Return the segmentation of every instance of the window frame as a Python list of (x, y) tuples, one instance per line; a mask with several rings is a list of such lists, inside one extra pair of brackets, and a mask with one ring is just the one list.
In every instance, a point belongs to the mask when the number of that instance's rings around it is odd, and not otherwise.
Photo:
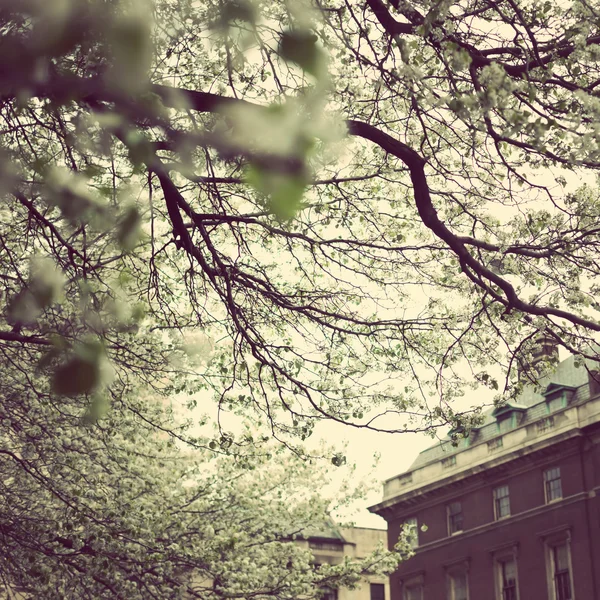
[[(471, 593), (469, 589), (469, 573), (470, 559), (465, 557), (451, 562), (444, 565), (444, 569), (446, 572), (446, 596), (447, 600), (469, 600), (471, 596)], [(465, 588), (466, 596), (457, 596), (454, 583), (457, 578), (462, 576), (465, 580)]]
[(408, 594), (409, 591), (415, 589), (419, 591), (421, 596), (421, 600), (423, 600), (424, 596), (424, 589), (425, 585), (424, 580), (424, 572), (422, 571), (411, 574), (404, 578), (400, 580), (402, 588), (402, 600), (411, 600)]
[[(556, 545), (551, 548), (552, 558), (552, 566), (554, 589), (556, 600), (573, 600), (573, 593), (572, 572), (569, 547), (567, 543), (566, 542)], [(566, 561), (567, 563), (566, 568), (560, 569), (559, 568), (558, 548), (564, 548)], [(565, 589), (565, 582), (568, 589), (568, 596), (563, 596), (563, 594), (558, 592), (559, 588)], [(561, 577), (563, 583), (559, 586), (558, 577), (567, 575), (566, 579)]]
[[(462, 507), (462, 503), (459, 499), (446, 505), (447, 525), (448, 536), (456, 535), (464, 531), (464, 520)], [(456, 529), (453, 528), (453, 525), (457, 516), (459, 515), (460, 527)], [(459, 511), (455, 512), (451, 512), (451, 506), (459, 506)]]
[[(511, 516), (510, 496), (510, 492), (509, 483), (498, 486), (493, 489), (494, 517), (496, 521), (507, 518)], [(507, 503), (508, 511), (506, 514), (500, 514), (501, 511), (499, 509), (502, 507), (504, 499), (507, 499)], [(501, 496), (499, 494), (500, 490), (506, 489), (506, 494)]]
[(414, 537), (407, 536), (406, 539), (412, 549), (415, 549), (419, 547), (419, 532), (418, 519), (416, 516), (405, 518), (402, 524), (402, 527), (408, 526), (414, 529)]
[(487, 446), (488, 454), (492, 453), (503, 448), (503, 436), (499, 436), (487, 442)]
[(507, 433), (511, 431), (516, 428), (516, 416), (515, 412), (512, 412), (497, 418), (497, 427), (498, 433), (503, 434)]
[(374, 586), (381, 586), (383, 593), (382, 600), (386, 600), (386, 595), (385, 584), (380, 582), (369, 582), (369, 584), (370, 600), (375, 600), (373, 593)]
[[(543, 475), (544, 489), (545, 503), (548, 504), (559, 501), (563, 499), (562, 482), (562, 475), (560, 470), (560, 466), (551, 467), (543, 470)], [(558, 481), (558, 486), (560, 491), (560, 495), (555, 497), (550, 498), (549, 490), (552, 488), (551, 483)], [(555, 471), (559, 472), (558, 473), (558, 477), (551, 479), (547, 475)]]
[[(494, 553), (494, 580), (495, 596), (496, 600), (519, 600), (520, 596), (519, 587), (518, 560), (517, 559), (517, 546), (516, 545)], [(514, 596), (507, 597), (505, 593), (504, 582), (505, 578), (504, 565), (510, 562), (514, 564), (515, 579)]]
[[(571, 545), (571, 534), (569, 528), (564, 529), (552, 532), (546, 535), (541, 535), (544, 539), (544, 544), (548, 597), (549, 600), (576, 600), (574, 581)], [(562, 571), (562, 573), (568, 572), (569, 597), (561, 597), (557, 592), (556, 577), (557, 573), (556, 564), (556, 549), (560, 547), (564, 547), (566, 551), (567, 571)]]
[[(455, 568), (447, 569), (446, 573), (447, 585), (447, 600), (470, 600), (469, 583), (469, 576), (468, 567), (453, 567)], [(466, 595), (461, 597), (456, 595), (455, 582), (459, 577), (464, 577)]]
[[(415, 584), (410, 584), (403, 586), (403, 600), (418, 600), (423, 600), (424, 586), (420, 583), (413, 583)], [(413, 591), (417, 591), (418, 595), (415, 599), (415, 596), (411, 597)]]
[(562, 391), (560, 394), (550, 395), (546, 398), (547, 414), (550, 415), (564, 409), (567, 405), (567, 401), (566, 392)]

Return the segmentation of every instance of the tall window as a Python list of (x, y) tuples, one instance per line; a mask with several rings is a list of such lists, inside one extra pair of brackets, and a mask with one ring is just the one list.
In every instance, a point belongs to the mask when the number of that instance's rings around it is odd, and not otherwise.
[(517, 572), (516, 563), (514, 558), (509, 558), (504, 560), (500, 560), (498, 564), (501, 595), (501, 600), (518, 600), (517, 581)]
[(449, 575), (449, 600), (468, 600), (468, 581), (466, 572), (456, 572)]
[(562, 487), (561, 482), (560, 467), (555, 467), (544, 471), (544, 481), (546, 502), (548, 503), (554, 500), (561, 499), (562, 497)]
[(412, 517), (405, 520), (403, 525), (406, 538), (407, 542), (410, 544), (411, 548), (415, 548), (419, 546), (418, 533), (418, 523), (416, 517)]
[(554, 585), (555, 600), (573, 600), (572, 591), (570, 567), (569, 554), (569, 549), (566, 542), (555, 546), (551, 548), (552, 556), (553, 581)]
[(385, 600), (385, 585), (381, 583), (370, 583), (370, 600)]
[(402, 600), (424, 600), (424, 574), (422, 571), (421, 573), (411, 576), (407, 579), (402, 581)]
[(496, 519), (500, 519), (505, 517), (510, 516), (510, 504), (509, 489), (508, 485), (504, 485), (497, 488), (493, 490), (494, 502), (494, 510)]
[(463, 530), (463, 520), (462, 507), (461, 502), (453, 502), (447, 506), (448, 530), (449, 536), (459, 532)]
[(404, 588), (404, 595), (403, 600), (423, 600), (423, 586), (420, 584), (413, 585), (409, 585)]

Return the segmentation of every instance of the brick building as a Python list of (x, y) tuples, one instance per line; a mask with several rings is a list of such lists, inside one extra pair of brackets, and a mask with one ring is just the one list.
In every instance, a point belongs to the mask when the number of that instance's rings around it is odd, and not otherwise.
[(526, 387), (517, 402), (489, 412), (483, 425), (455, 448), (448, 439), (422, 452), (407, 471), (385, 482), (383, 501), (369, 509), (387, 520), (390, 546), (397, 540), (402, 524), (407, 523), (414, 528), (415, 556), (404, 562), (390, 578), (391, 600), (600, 600), (600, 401), (600, 386), (591, 370), (596, 364), (578, 366), (572, 357), (559, 364), (551, 374), (541, 379), (538, 386)]

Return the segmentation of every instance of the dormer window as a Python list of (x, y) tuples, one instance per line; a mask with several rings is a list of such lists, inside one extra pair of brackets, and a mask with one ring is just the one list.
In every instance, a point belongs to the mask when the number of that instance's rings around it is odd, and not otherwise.
[(452, 428), (448, 433), (452, 447), (459, 447), (461, 439), (464, 447), (469, 447), (473, 443), (477, 436), (478, 432), (478, 427), (472, 427), (468, 429), (461, 425), (456, 425), (458, 426)]
[(496, 417), (499, 433), (505, 433), (515, 428), (520, 424), (523, 414), (526, 410), (526, 407), (515, 403), (508, 403), (499, 407), (498, 407), (492, 412), (492, 416)]
[(575, 387), (571, 386), (553, 383), (550, 383), (542, 394), (545, 397), (548, 413), (553, 413), (566, 407), (571, 400), (576, 389)]
[(498, 429), (500, 433), (504, 433), (510, 431), (516, 427), (516, 416), (513, 412), (512, 414), (497, 419)]

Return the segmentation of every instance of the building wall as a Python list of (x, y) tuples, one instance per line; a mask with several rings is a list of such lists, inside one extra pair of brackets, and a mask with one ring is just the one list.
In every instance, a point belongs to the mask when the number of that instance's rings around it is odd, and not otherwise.
[[(407, 581), (424, 583), (424, 600), (443, 600), (448, 598), (448, 575), (454, 568), (465, 569), (468, 574), (470, 600), (501, 600), (497, 586), (498, 560), (513, 554), (517, 563), (519, 600), (543, 600), (555, 598), (547, 564), (550, 559), (549, 548), (558, 543), (569, 545), (574, 596), (574, 600), (600, 600), (600, 396), (596, 393), (591, 398), (588, 384), (575, 377), (572, 366), (567, 365), (570, 384), (581, 382), (568, 391), (572, 400), (551, 414), (539, 402), (539, 392), (529, 394), (536, 404), (523, 408), (513, 430), (501, 433), (488, 418), (487, 434), (479, 444), (462, 443), (457, 450), (446, 443), (444, 453), (434, 448), (416, 461), (412, 469), (385, 482), (383, 502), (371, 509), (388, 520), (388, 543), (391, 548), (397, 541), (401, 526), (407, 519), (416, 517), (420, 528), (425, 525), (426, 531), (419, 531), (419, 544), (415, 556), (404, 562), (390, 579), (390, 600), (404, 600), (403, 586)], [(562, 499), (546, 503), (543, 471), (560, 466)], [(510, 493), (510, 516), (495, 521), (493, 489), (508, 484)], [(447, 505), (454, 500), (462, 502), (463, 532), (448, 536)], [(495, 445), (494, 440), (501, 438), (503, 443)]]
[[(353, 528), (336, 528), (340, 535), (339, 538), (316, 537), (299, 543), (306, 545), (311, 549), (316, 563), (321, 564), (339, 564), (347, 557), (353, 559), (360, 559), (365, 557), (376, 549), (380, 543), (387, 545), (387, 532), (383, 530), (367, 528), (351, 527)], [(385, 600), (390, 600), (389, 578), (375, 575), (365, 575), (355, 589), (342, 588), (337, 591), (337, 600), (371, 600), (371, 583), (384, 585)]]
[[(529, 457), (526, 466), (516, 464), (483, 477), (475, 476), (472, 481), (464, 480), (460, 486), (442, 489), (433, 497), (418, 504), (418, 511), (406, 505), (389, 517), (388, 542), (391, 548), (396, 541), (402, 524), (409, 517), (417, 517), (419, 526), (426, 525), (427, 532), (419, 531), (419, 546), (414, 557), (405, 562), (391, 578), (391, 600), (402, 600), (402, 582), (422, 573), (425, 586), (425, 600), (447, 598), (446, 570), (459, 560), (468, 564), (470, 598), (495, 599), (494, 580), (494, 552), (502, 548), (516, 547), (520, 600), (547, 598), (546, 561), (543, 536), (559, 527), (570, 531), (575, 600), (591, 600), (599, 598), (596, 578), (600, 575), (600, 493), (598, 476), (600, 461), (600, 442), (577, 439), (569, 445), (562, 444), (539, 456)], [(560, 466), (563, 499), (545, 504), (543, 471), (554, 466)], [(509, 485), (511, 516), (494, 521), (493, 488), (505, 484)], [(457, 500), (463, 504), (463, 532), (448, 537), (446, 505)]]
[[(354, 528), (341, 528), (340, 531), (345, 540), (351, 544), (352, 551), (351, 555), (355, 558), (363, 558), (375, 550), (381, 542), (386, 546), (387, 540), (387, 532), (383, 530), (353, 527)], [(345, 589), (340, 591), (339, 600), (371, 600), (371, 594), (370, 583), (384, 584), (385, 596), (385, 600), (390, 600), (389, 582), (389, 578), (385, 577), (370, 575), (362, 580), (359, 586), (353, 590)]]

